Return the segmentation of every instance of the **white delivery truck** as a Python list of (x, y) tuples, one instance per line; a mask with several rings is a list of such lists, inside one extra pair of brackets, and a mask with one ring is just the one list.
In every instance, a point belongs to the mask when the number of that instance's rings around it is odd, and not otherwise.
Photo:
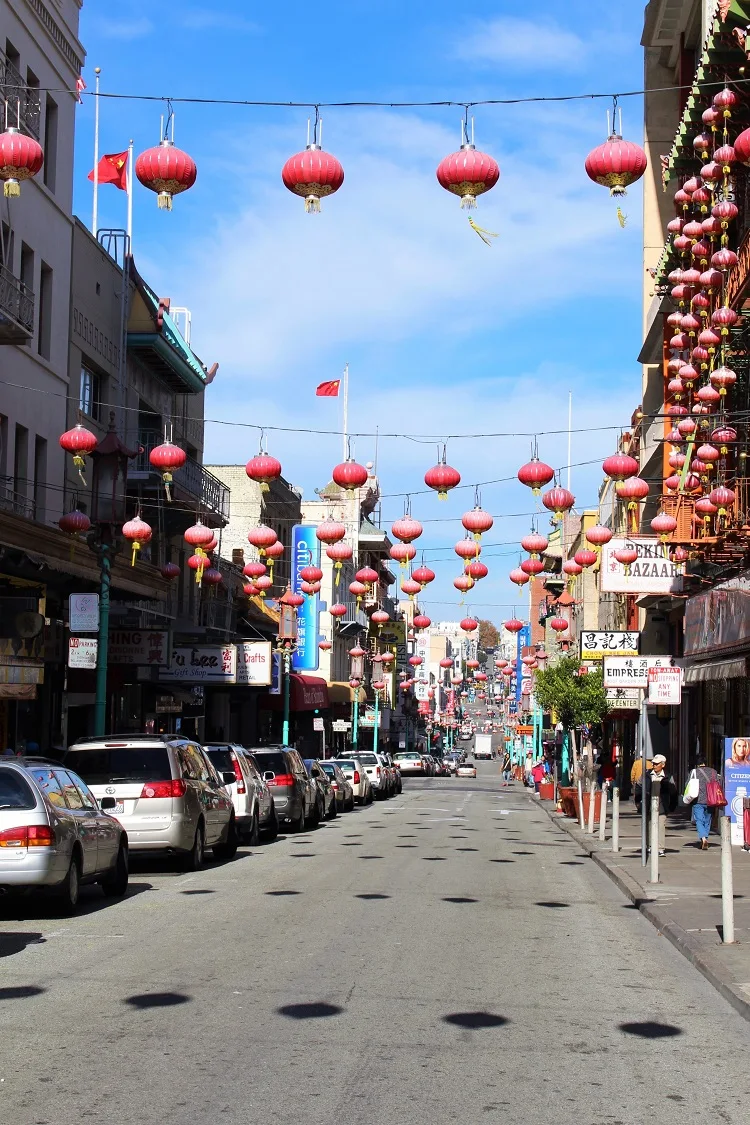
[(492, 734), (484, 734), (476, 733), (475, 740), (474, 755), (475, 759), (492, 759)]

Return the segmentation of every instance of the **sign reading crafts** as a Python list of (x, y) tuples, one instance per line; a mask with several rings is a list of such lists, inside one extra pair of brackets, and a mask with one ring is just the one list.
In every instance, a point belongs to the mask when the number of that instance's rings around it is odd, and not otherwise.
[(246, 642), (235, 645), (211, 646), (177, 646), (172, 649), (169, 666), (158, 670), (159, 681), (254, 686), (268, 686), (271, 682), (271, 671), (272, 655), (270, 642)]
[[(602, 548), (600, 579), (602, 592), (634, 594), (648, 593), (655, 594), (675, 594), (682, 591), (683, 578), (678, 566), (664, 555), (664, 546), (656, 539), (634, 538), (630, 539), (614, 538)], [(628, 565), (621, 563), (615, 556), (615, 551), (633, 547), (638, 553), (637, 559)]]

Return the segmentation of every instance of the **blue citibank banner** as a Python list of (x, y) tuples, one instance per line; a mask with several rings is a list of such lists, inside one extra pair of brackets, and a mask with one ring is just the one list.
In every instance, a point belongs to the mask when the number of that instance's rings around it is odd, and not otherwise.
[[(297, 647), (292, 656), (292, 668), (297, 671), (312, 671), (318, 669), (318, 655), (320, 600), (317, 594), (313, 596), (305, 596), (305, 602), (297, 609), (298, 635)], [(292, 530), (292, 588), (294, 592), (301, 593), (301, 585), (300, 570), (309, 565), (319, 565), (320, 545), (316, 537), (314, 525), (295, 525)]]

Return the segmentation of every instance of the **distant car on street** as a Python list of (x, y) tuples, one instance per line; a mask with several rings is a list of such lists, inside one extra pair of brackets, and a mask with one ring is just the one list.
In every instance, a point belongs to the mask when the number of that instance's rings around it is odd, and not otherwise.
[(330, 760), (323, 760), (318, 763), (320, 767), (328, 776), (336, 799), (336, 807), (338, 812), (352, 811), (354, 807), (354, 794), (352, 785), (347, 779), (338, 763)]
[(374, 795), (372, 786), (364, 765), (356, 755), (332, 760), (341, 768), (345, 777), (352, 787), (354, 799), (359, 806), (372, 803)]
[(477, 774), (475, 763), (465, 762), (459, 765), (457, 771), (457, 777), (471, 777), (476, 778)]

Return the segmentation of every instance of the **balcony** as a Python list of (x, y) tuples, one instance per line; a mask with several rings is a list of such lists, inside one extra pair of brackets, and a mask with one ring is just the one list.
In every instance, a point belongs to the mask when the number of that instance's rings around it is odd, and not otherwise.
[(19, 490), (19, 485), (27, 485), (31, 482), (17, 480), (11, 476), (0, 476), (0, 510), (10, 511), (14, 514), (30, 519), (36, 519), (36, 506), (34, 500), (29, 498), (23, 491)]
[[(189, 458), (184, 466), (174, 472), (172, 488), (175, 498), (197, 503), (204, 514), (211, 516), (223, 523), (228, 520), (230, 489), (193, 458)], [(139, 434), (139, 444), (141, 451), (131, 463), (128, 473), (128, 482), (143, 482), (148, 488), (163, 489), (161, 473), (153, 469), (149, 461), (150, 450), (164, 442), (163, 435), (146, 431)]]
[(0, 98), (3, 104), (8, 103), (8, 124), (12, 127), (19, 127), (21, 131), (39, 140), (41, 112), (39, 90), (26, 84), (21, 74), (4, 53), (0, 51)]
[(34, 329), (34, 294), (24, 283), (14, 276), (7, 266), (0, 264), (0, 344), (23, 344), (30, 340)]

